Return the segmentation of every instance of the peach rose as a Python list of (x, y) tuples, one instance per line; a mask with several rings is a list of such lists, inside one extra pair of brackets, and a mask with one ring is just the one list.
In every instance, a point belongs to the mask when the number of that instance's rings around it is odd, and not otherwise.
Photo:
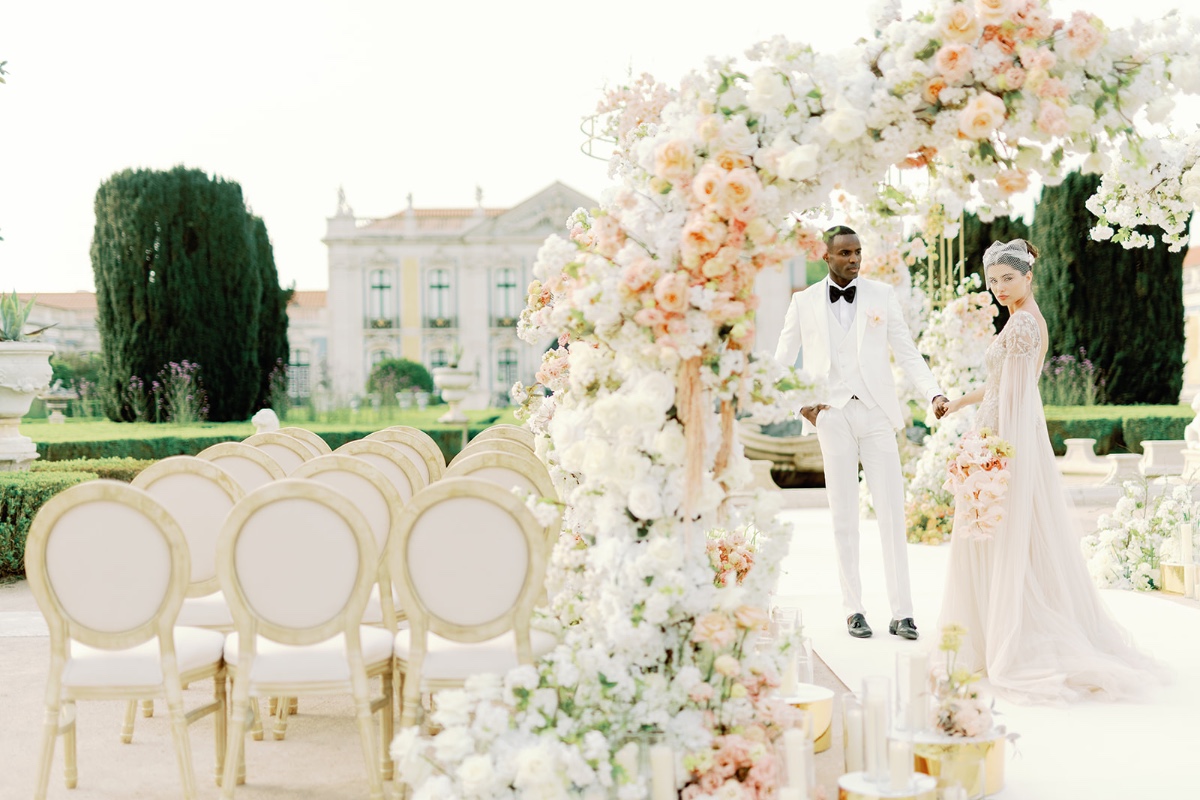
[(1035, 70), (1048, 71), (1055, 66), (1057, 58), (1054, 52), (1044, 47), (1021, 46), (1018, 50), (1018, 56), (1023, 67), (1028, 70)]
[(978, 38), (980, 31), (979, 22), (971, 8), (963, 3), (956, 3), (944, 9), (938, 20), (938, 24), (944, 39), (951, 42), (972, 43)]
[(1012, 17), (1016, 7), (1014, 0), (976, 0), (976, 15), (986, 25), (1001, 25)]
[(1043, 102), (1036, 122), (1038, 129), (1050, 136), (1064, 136), (1069, 129), (1068, 120), (1065, 112), (1058, 104)]
[(715, 301), (708, 313), (713, 320), (719, 323), (727, 322), (738, 318), (744, 316), (747, 310), (746, 304), (741, 301), (729, 299)]
[(735, 640), (737, 635), (735, 626), (728, 615), (717, 612), (710, 612), (697, 619), (691, 635), (692, 640), (696, 642), (709, 645), (715, 649), (722, 649), (732, 644)]
[(725, 677), (734, 677), (740, 674), (741, 670), (741, 665), (737, 658), (729, 654), (724, 654), (719, 656), (714, 660), (713, 667), (715, 672)]
[(716, 252), (725, 241), (727, 234), (727, 227), (718, 220), (707, 219), (699, 215), (695, 215), (684, 227), (680, 244), (681, 257), (685, 268), (694, 269), (700, 265), (702, 257)]
[(727, 171), (750, 167), (752, 163), (750, 157), (739, 153), (727, 151), (723, 151), (712, 158), (711, 161), (715, 162), (718, 166)]
[(1064, 99), (1068, 97), (1069, 91), (1066, 85), (1061, 79), (1054, 77), (1047, 77), (1038, 84), (1035, 91), (1036, 95), (1040, 98), (1047, 98)]
[(656, 307), (639, 309), (634, 315), (634, 321), (638, 324), (644, 327), (654, 329), (663, 328), (666, 323), (666, 317), (663, 311)]
[(707, 278), (719, 278), (732, 270), (737, 261), (739, 254), (737, 249), (727, 245), (723, 247), (712, 257), (704, 261), (701, 267), (701, 274)]
[(655, 262), (651, 259), (642, 257), (635, 260), (625, 267), (622, 273), (622, 283), (632, 292), (640, 292), (655, 281), (658, 270)]
[(930, 105), (937, 105), (941, 91), (946, 88), (947, 84), (946, 79), (940, 76), (935, 76), (926, 83), (922, 90), (922, 97), (924, 101)]
[(959, 133), (968, 138), (978, 140), (989, 138), (1000, 126), (1006, 118), (1006, 110), (1003, 100), (991, 93), (982, 93), (972, 98), (959, 114)]
[(762, 630), (766, 628), (767, 624), (767, 614), (762, 608), (748, 605), (744, 605), (737, 608), (734, 613), (735, 622), (741, 627), (748, 630)]
[(695, 154), (691, 144), (681, 139), (672, 139), (659, 144), (655, 152), (655, 175), (671, 182), (683, 181), (691, 178), (695, 168)]
[(954, 84), (963, 83), (973, 67), (973, 50), (966, 44), (955, 43), (943, 45), (937, 52), (935, 56), (935, 67), (947, 83)]
[(666, 313), (682, 313), (686, 310), (688, 303), (688, 282), (686, 274), (679, 272), (663, 275), (654, 285), (654, 294), (660, 308)]
[(719, 166), (710, 162), (704, 165), (696, 176), (692, 184), (693, 196), (704, 205), (709, 205), (714, 202), (722, 184), (724, 173)]
[(597, 249), (602, 255), (611, 258), (618, 252), (625, 242), (625, 233), (616, 217), (605, 215), (596, 218), (593, 224), (593, 232)]
[(714, 694), (714, 689), (710, 683), (702, 682), (695, 685), (689, 692), (689, 698), (696, 703), (704, 703), (711, 699)]
[(1010, 195), (1024, 191), (1028, 188), (1029, 184), (1028, 176), (1025, 170), (1019, 169), (1005, 169), (998, 172), (996, 179), (997, 186), (1006, 194)]
[(1102, 22), (1096, 17), (1086, 12), (1075, 11), (1067, 28), (1067, 52), (1075, 59), (1079, 61), (1085, 61), (1097, 52), (1104, 42), (1104, 27)]
[(716, 199), (716, 205), (718, 212), (726, 216), (743, 219), (753, 216), (753, 209), (762, 190), (762, 184), (755, 171), (747, 168), (738, 168), (729, 172), (719, 186)]
[(1012, 64), (1001, 73), (1001, 85), (1003, 90), (1008, 91), (1014, 91), (1020, 89), (1025, 81), (1026, 75), (1025, 70), (1016, 64)]

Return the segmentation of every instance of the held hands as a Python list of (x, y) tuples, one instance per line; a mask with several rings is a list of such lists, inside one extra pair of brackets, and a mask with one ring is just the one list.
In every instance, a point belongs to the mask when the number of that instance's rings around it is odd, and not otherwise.
[(831, 407), (826, 404), (816, 404), (802, 407), (801, 412), (802, 417), (815, 427), (818, 415), (822, 411)]
[(947, 414), (958, 410), (958, 406), (954, 402), (950, 401), (943, 395), (938, 395), (932, 399), (932, 403), (935, 419), (941, 419)]

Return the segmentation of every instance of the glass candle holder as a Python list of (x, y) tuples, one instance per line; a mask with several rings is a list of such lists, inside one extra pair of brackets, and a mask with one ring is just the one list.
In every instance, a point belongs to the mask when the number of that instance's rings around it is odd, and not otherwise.
[(891, 680), (880, 675), (864, 678), (862, 696), (863, 720), (864, 770), (869, 780), (879, 786), (887, 786), (890, 781), (887, 736), (890, 727), (891, 691)]
[(844, 772), (860, 772), (864, 770), (863, 724), (863, 711), (861, 703), (855, 694), (846, 691), (841, 698), (843, 739), (844, 753)]

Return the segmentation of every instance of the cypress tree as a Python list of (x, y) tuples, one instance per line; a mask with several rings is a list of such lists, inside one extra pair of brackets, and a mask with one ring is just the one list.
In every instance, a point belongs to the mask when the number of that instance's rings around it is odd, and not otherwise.
[(274, 379), (285, 381), (290, 352), (287, 336), (288, 325), (287, 306), (294, 292), (294, 288), (280, 289), (278, 274), (273, 255), (273, 250), (265, 223), (260, 217), (253, 216), (251, 220), (253, 233), (255, 262), (261, 277), (262, 290), (259, 304), (261, 317), (258, 347), (258, 372), (260, 379), (259, 391), (254, 404), (254, 408), (272, 407), (273, 401), (271, 380), (277, 368), (283, 371)]
[(1118, 244), (1092, 241), (1088, 232), (1096, 220), (1084, 206), (1099, 184), (1099, 176), (1071, 173), (1060, 186), (1044, 188), (1035, 213), (1036, 244), (1041, 250), (1035, 270), (1036, 297), (1048, 325), (1050, 355), (1077, 355), (1082, 347), (1105, 380), (1099, 401), (1109, 404), (1177, 404), (1182, 386), (1184, 323), (1182, 292), (1183, 253), (1172, 253), (1161, 243), (1150, 249), (1126, 250)]
[(168, 171), (128, 170), (115, 174), (98, 189), (95, 201), (96, 223), (91, 253), (97, 296), (99, 330), (104, 361), (102, 377), (108, 417), (118, 420), (134, 420), (139, 404), (146, 405), (145, 392), (129, 386), (132, 379), (141, 379), (147, 389), (166, 364), (185, 359), (197, 363), (209, 400), (209, 418), (216, 421), (243, 420), (252, 412), (260, 390), (260, 335), (263, 274), (256, 261), (254, 227), (238, 184), (181, 166)]

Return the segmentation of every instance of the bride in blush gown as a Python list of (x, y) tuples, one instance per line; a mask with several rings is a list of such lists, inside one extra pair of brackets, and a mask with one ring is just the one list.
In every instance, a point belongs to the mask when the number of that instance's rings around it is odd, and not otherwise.
[(1054, 458), (1037, 383), (1047, 349), (1047, 327), (1032, 293), (1032, 269), (1037, 250), (1021, 239), (991, 245), (983, 258), (988, 288), (1012, 315), (986, 351), (986, 386), (950, 403), (946, 414), (979, 402), (975, 429), (989, 428), (1013, 446), (1003, 520), (990, 539), (961, 535), (966, 523), (957, 517), (939, 624), (958, 624), (966, 629), (960, 656), (963, 666), (986, 673), (994, 695), (1018, 703), (1060, 703), (1084, 698), (1117, 699), (1136, 695), (1148, 684), (1166, 679), (1161, 667), (1133, 647), (1130, 637), (1113, 619), (1092, 582), (1081, 553), (1079, 533)]

